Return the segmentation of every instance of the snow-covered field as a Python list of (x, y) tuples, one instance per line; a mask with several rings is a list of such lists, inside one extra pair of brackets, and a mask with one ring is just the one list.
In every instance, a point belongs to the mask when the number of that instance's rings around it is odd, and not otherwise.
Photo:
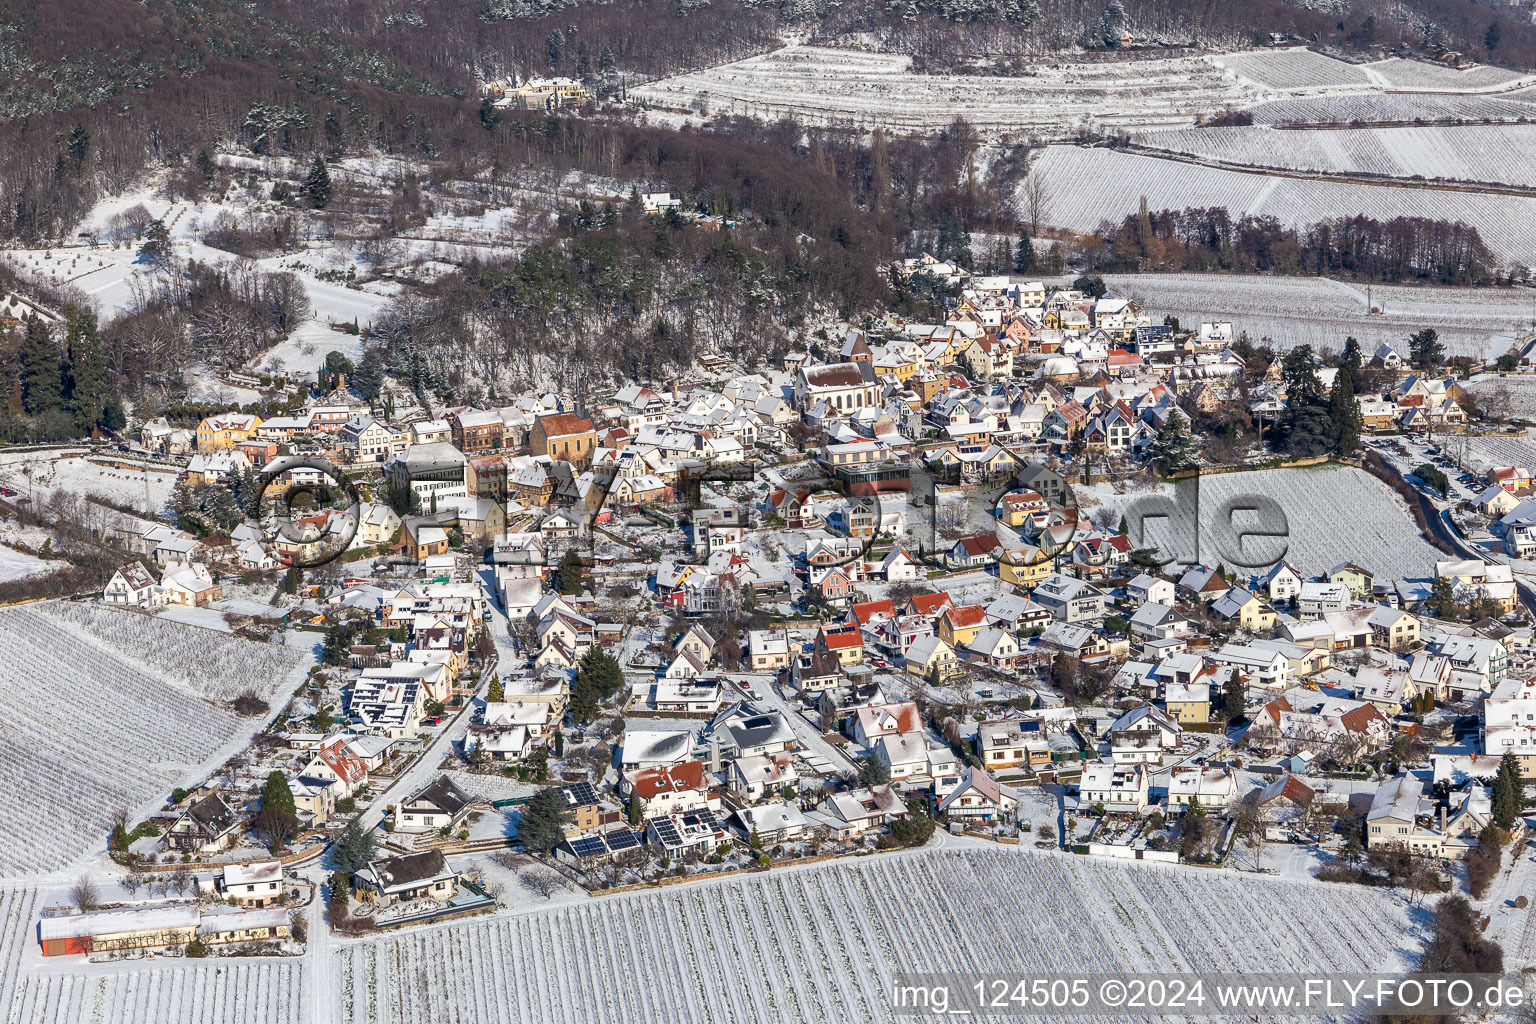
[[(1111, 485), (1073, 488), (1080, 502), (1089, 497), (1120, 512), (1135, 505), (1138, 498), (1183, 493), (1166, 512), (1166, 521), (1147, 520), (1145, 542), (1184, 559), (1213, 566), (1221, 562), (1234, 571), (1258, 571), (1258, 567), (1244, 563), (1267, 559), (1271, 565), (1278, 553), (1304, 575), (1318, 574), (1343, 561), (1353, 561), (1372, 571), (1380, 579), (1432, 577), (1435, 559), (1445, 557), (1423, 539), (1402, 501), (1390, 488), (1363, 470), (1332, 464), (1307, 468), (1266, 470), (1201, 476), (1198, 485), (1199, 531), (1195, 529), (1194, 481), (1181, 484), (1182, 493), (1170, 485), (1134, 493), (1116, 494)], [(1253, 538), (1240, 542), (1239, 533), (1268, 525), (1249, 513), (1228, 514), (1253, 495), (1274, 500), (1285, 515), (1285, 539)], [(1128, 523), (1136, 540), (1136, 523)]]
[(67, 563), (47, 561), (11, 548), (0, 546), (0, 583), (9, 582), (45, 573), (62, 567)]
[[(1466, 452), (1466, 464), (1478, 472), (1497, 466), (1536, 466), (1536, 441), (1529, 436), (1472, 436), (1465, 439), (1457, 438), (1453, 444), (1458, 453), (1464, 442)], [(1514, 403), (1518, 415), (1523, 404), (1526, 415), (1530, 415), (1533, 402), (1536, 398), (1536, 380), (1526, 379), (1517, 383), (1528, 385), (1516, 393), (1523, 393), (1524, 402), (1517, 399)], [(1498, 384), (1509, 384), (1512, 380), (1496, 379)], [(1474, 394), (1483, 389), (1473, 385), (1471, 389)], [(1485, 387), (1493, 386), (1492, 382), (1485, 382)]]
[(1402, 123), (1458, 121), (1527, 121), (1536, 119), (1536, 106), (1518, 94), (1486, 95), (1386, 93), (1291, 97), (1265, 102), (1250, 108), (1255, 124), (1299, 124)]
[(96, 495), (118, 505), (131, 506), (150, 516), (158, 514), (170, 496), (178, 475), (176, 467), (148, 465), (131, 468), (114, 466), (74, 453), (41, 451), (11, 453), (0, 458), (0, 483), (17, 490), (20, 496), (41, 505), (56, 491), (66, 491), (86, 496)]
[[(1515, 375), (1507, 377), (1486, 376), (1470, 382), (1467, 388), (1475, 394), (1481, 394), (1485, 401), (1490, 393), (1507, 390), (1509, 397), (1508, 413), (1528, 420), (1536, 419), (1536, 376)], [(1536, 457), (1526, 456), (1531, 462), (1504, 462), (1499, 464), (1536, 465)]]
[(1173, 160), (1097, 148), (1049, 146), (1029, 175), (1043, 177), (1046, 193), (1042, 221), (1054, 227), (1079, 232), (1094, 232), (1103, 223), (1115, 224), (1137, 210), (1143, 195), (1152, 210), (1225, 206), (1235, 219), (1246, 214), (1275, 216), (1282, 224), (1300, 228), (1322, 220), (1368, 213), (1381, 220), (1409, 216), (1464, 222), (1478, 229), (1486, 245), (1502, 260), (1536, 265), (1536, 199), (1506, 195), (1309, 180), (1214, 168)]
[(1212, 63), (1231, 72), (1233, 76), (1258, 88), (1275, 91), (1322, 91), (1353, 87), (1361, 89), (1381, 84), (1381, 80), (1371, 76), (1363, 68), (1300, 48), (1260, 50), (1217, 55), (1210, 58)]
[(1449, 353), (1490, 359), (1506, 352), (1514, 338), (1536, 327), (1536, 290), (1521, 288), (1465, 288), (1372, 285), (1369, 292), (1370, 303), (1383, 311), (1377, 315), (1367, 313), (1367, 287), (1323, 278), (1193, 274), (1106, 275), (1106, 281), (1118, 294), (1135, 298), (1158, 316), (1172, 314), (1191, 327), (1203, 321), (1231, 320), (1238, 335), (1244, 333), (1256, 344), (1265, 339), (1279, 351), (1303, 344), (1340, 351), (1349, 335), (1355, 337), (1368, 353), (1384, 342), (1406, 352), (1408, 335), (1427, 326), (1437, 330)]
[(1198, 58), (1043, 64), (1018, 77), (922, 75), (912, 72), (910, 57), (795, 45), (730, 64), (660, 80), (629, 90), (632, 100), (714, 116), (742, 114), (768, 119), (790, 116), (807, 123), (919, 133), (941, 130), (960, 114), (983, 134), (1035, 134), (1060, 138), (1088, 125), (1103, 128), (1193, 124), (1196, 117), (1257, 100), (1257, 91), (1229, 79), (1222, 70)]
[(1200, 128), (1143, 133), (1136, 138), (1142, 146), (1228, 165), (1298, 171), (1502, 184), (1536, 188), (1536, 124), (1340, 129), (1278, 129), (1261, 126)]
[(330, 991), (338, 997), (343, 1024), (419, 1024), (447, 1020), (690, 1022), (698, 1024), (895, 1020), (890, 994), (894, 972), (989, 971), (1240, 970), (1396, 971), (1409, 965), (1422, 928), (1401, 901), (1378, 890), (1287, 881), (1222, 871), (1128, 864), (1019, 850), (972, 850), (893, 855), (619, 897), (348, 944), (334, 953)]
[(195, 781), (247, 738), (252, 725), (218, 703), (249, 689), (269, 700), (296, 687), (309, 660), (306, 652), (282, 646), (261, 644), (125, 611), (81, 604), (50, 602), (0, 610), (0, 662), (10, 666), (5, 713), (0, 726), (0, 872), (11, 875), (53, 870), (69, 864), (104, 839), (110, 815), (121, 807), (137, 815), (159, 805), (171, 788)]
[(303, 984), (306, 967), (302, 961), (275, 959), (161, 961), (159, 967), (132, 960), (119, 965), (89, 965), (77, 956), (44, 966), (38, 962), (36, 923), (44, 904), (36, 890), (16, 888), (0, 891), (0, 1006), (5, 1006), (5, 1021), (32, 1024), (78, 1024), (89, 1021), (116, 1024), (182, 1021), (216, 1024), (288, 1024), (304, 1018)]
[[(351, 254), (329, 244), (315, 243), (302, 253), (245, 261), (261, 272), (291, 271), (297, 275), (312, 303), (312, 319), (295, 333), (276, 356), (287, 369), (308, 370), (319, 366), (329, 350), (356, 351), (360, 343), (356, 337), (330, 332), (328, 324), (367, 323), (400, 287), (392, 282), (373, 282), (355, 287), (319, 276), (330, 271), (344, 271), (356, 262)], [(133, 307), (141, 295), (158, 287), (162, 273), (138, 260), (137, 245), (130, 242), (117, 247), (105, 242), (93, 248), (81, 243), (43, 249), (0, 249), (0, 259), (27, 278), (53, 286), (70, 285), (85, 294), (107, 320)], [(152, 216), (166, 221), (177, 257), (212, 264), (240, 260), (234, 254), (205, 245), (198, 238), (203, 227), (221, 212), (242, 213), (241, 208), (227, 204), (170, 202), (145, 193), (135, 193), (101, 202), (79, 228), (80, 233), (93, 229), (104, 235), (110, 216), (135, 203), (142, 203)], [(263, 365), (272, 365), (270, 353)]]

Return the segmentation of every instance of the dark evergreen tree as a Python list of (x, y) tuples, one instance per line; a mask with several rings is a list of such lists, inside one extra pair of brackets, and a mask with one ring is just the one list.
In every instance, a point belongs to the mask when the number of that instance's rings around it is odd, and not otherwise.
[(143, 241), (138, 251), (139, 257), (153, 267), (162, 269), (168, 266), (172, 255), (172, 248), (168, 229), (163, 220), (155, 219), (147, 227)]
[(565, 827), (572, 816), (564, 794), (558, 787), (549, 787), (539, 791), (524, 805), (517, 824), (517, 836), (526, 851), (547, 853), (564, 840)]
[(77, 122), (71, 130), (68, 141), (68, 151), (77, 171), (81, 168), (88, 151), (90, 143), (90, 136), (81, 123)]
[(371, 832), (363, 829), (355, 817), (346, 827), (333, 845), (330, 854), (331, 864), (337, 871), (350, 875), (365, 868), (375, 857), (375, 841)]
[(1352, 455), (1360, 446), (1361, 418), (1350, 372), (1342, 367), (1338, 370), (1330, 395), (1330, 414), (1336, 433), (1336, 446), (1341, 455)]
[(69, 307), (66, 311), (66, 348), (69, 372), (69, 403), (81, 433), (88, 432), (102, 423), (108, 400), (108, 371), (98, 332), (94, 314)]
[(1410, 360), (1413, 366), (1421, 370), (1428, 370), (1442, 365), (1445, 360), (1445, 352), (1443, 344), (1438, 340), (1438, 332), (1431, 328), (1426, 328), (1410, 335)]
[(304, 200), (314, 209), (324, 209), (332, 199), (332, 183), (325, 163), (321, 156), (316, 155), (309, 171), (299, 191)]
[(262, 787), (262, 810), (281, 810), (292, 814), (296, 812), (295, 802), (287, 779), (282, 772), (274, 770), (269, 774)]
[(23, 411), (33, 416), (61, 407), (63, 394), (60, 352), (47, 325), (39, 316), (32, 315), (27, 318), (27, 329), (21, 346), (20, 357)]
[(1026, 274), (1031, 272), (1035, 265), (1036, 259), (1032, 241), (1027, 235), (1021, 235), (1016, 246), (1013, 267), (1014, 272), (1020, 274)]
[(1199, 463), (1199, 442), (1190, 432), (1188, 419), (1182, 413), (1175, 411), (1170, 414), (1149, 445), (1148, 452), (1149, 459), (1162, 474), (1167, 475), (1196, 467)]
[(1502, 828), (1511, 829), (1517, 821), (1524, 806), (1523, 782), (1520, 775), (1519, 758), (1511, 751), (1506, 751), (1501, 758), (1493, 786), (1492, 813), (1494, 822)]

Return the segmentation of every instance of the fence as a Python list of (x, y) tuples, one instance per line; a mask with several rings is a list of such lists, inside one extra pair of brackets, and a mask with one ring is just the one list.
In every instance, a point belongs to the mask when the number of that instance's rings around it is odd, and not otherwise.
[(1130, 860), (1140, 860), (1170, 863), (1179, 863), (1179, 854), (1175, 851), (1159, 851), (1147, 849), (1138, 849), (1126, 846), (1089, 842), (1084, 848), (1086, 853), (1090, 855)]

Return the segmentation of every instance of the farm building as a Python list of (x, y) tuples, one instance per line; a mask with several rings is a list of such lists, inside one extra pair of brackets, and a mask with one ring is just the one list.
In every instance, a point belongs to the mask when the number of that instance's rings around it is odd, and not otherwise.
[(113, 950), (146, 949), (185, 945), (196, 936), (200, 915), (195, 903), (175, 904), (111, 909), (43, 918), (39, 924), (39, 936), (44, 956), (83, 954)]

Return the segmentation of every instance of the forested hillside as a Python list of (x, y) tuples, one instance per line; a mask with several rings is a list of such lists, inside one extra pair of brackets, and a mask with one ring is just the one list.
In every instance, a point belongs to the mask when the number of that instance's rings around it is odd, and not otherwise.
[(1462, 0), (1351, 0), (1329, 5), (1329, 14), (1272, 0), (1235, 5), (1202, 0), (860, 0), (836, 5), (822, 0), (621, 0), (603, 3), (553, 0), (130, 0), (5, 0), (0, 5), (0, 122), (8, 126), (6, 146), (0, 148), (0, 234), (42, 240), (70, 227), (98, 192), (120, 190), (148, 164), (191, 159), (199, 150), (233, 147), (257, 152), (332, 155), (363, 150), (471, 162), (488, 155), (473, 88), (479, 76), (554, 73), (584, 78), (599, 95), (651, 76), (730, 60), (772, 47), (783, 29), (809, 30), (821, 38), (860, 36), (918, 56), (921, 67), (1026, 69), (1042, 53), (1118, 46), (1122, 27), (1143, 44), (1245, 46), (1273, 31), (1344, 49), (1409, 45), (1422, 49), (1449, 48), (1522, 66), (1536, 66), (1536, 31), (1521, 18)]

